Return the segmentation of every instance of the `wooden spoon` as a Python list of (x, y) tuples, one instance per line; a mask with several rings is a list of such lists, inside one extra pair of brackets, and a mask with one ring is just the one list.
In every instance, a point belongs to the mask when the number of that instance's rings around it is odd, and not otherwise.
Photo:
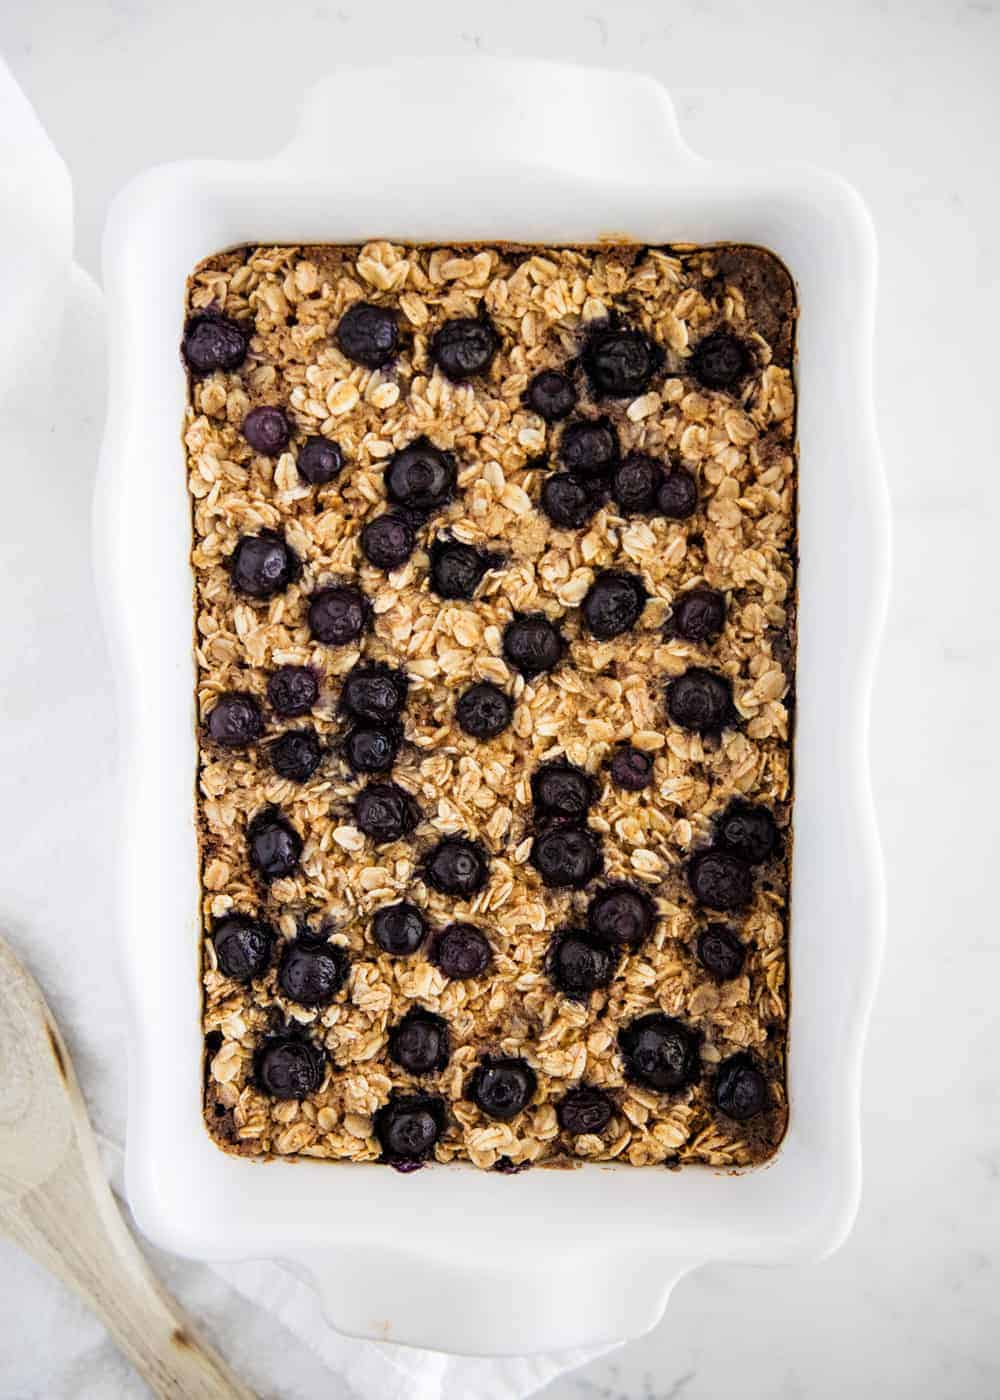
[(73, 1288), (107, 1326), (115, 1341), (157, 1395), (177, 1400), (253, 1400), (253, 1395), (195, 1333), (189, 1321), (154, 1277), (115, 1204), (104, 1175), (86, 1109), (64, 1041), (34, 981), (0, 937), (0, 1230)]

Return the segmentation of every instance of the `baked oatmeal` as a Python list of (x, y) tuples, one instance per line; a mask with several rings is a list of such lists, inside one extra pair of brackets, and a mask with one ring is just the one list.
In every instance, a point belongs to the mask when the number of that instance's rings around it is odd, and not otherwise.
[(414, 1166), (459, 1160), (498, 1170), (581, 1163), (750, 1165), (771, 1156), (784, 1133), (796, 544), (794, 286), (769, 252), (748, 246), (410, 247), (375, 241), (362, 247), (246, 247), (207, 259), (190, 276), (182, 350), (190, 385), (184, 437), (193, 510), (207, 1128), (226, 1150)]

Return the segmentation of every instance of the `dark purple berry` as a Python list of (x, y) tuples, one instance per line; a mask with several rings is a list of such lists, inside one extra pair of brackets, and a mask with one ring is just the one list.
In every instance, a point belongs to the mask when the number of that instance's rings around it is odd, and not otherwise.
[(635, 886), (621, 883), (610, 885), (601, 890), (591, 899), (587, 913), (588, 926), (592, 934), (610, 947), (621, 949), (638, 946), (650, 935), (656, 920), (655, 906), (649, 895)]
[(242, 433), (249, 446), (256, 452), (267, 457), (276, 457), (286, 450), (290, 441), (291, 431), (290, 424), (283, 410), (275, 406), (260, 406), (250, 411), (243, 420)]
[(582, 888), (600, 872), (603, 863), (599, 839), (592, 831), (579, 828), (556, 827), (538, 835), (533, 842), (530, 859), (546, 886), (552, 888)]
[(582, 607), (583, 617), (588, 630), (598, 640), (607, 641), (632, 629), (643, 611), (648, 594), (639, 576), (624, 571), (607, 570), (599, 572), (583, 599)]
[(397, 726), (387, 725), (376, 725), (366, 722), (357, 725), (348, 732), (343, 743), (344, 758), (354, 773), (380, 773), (390, 770), (397, 757), (400, 741), (400, 734)]
[(746, 948), (731, 929), (721, 924), (710, 924), (699, 933), (696, 942), (696, 955), (699, 962), (711, 975), (719, 980), (732, 980), (742, 971), (746, 955)]
[(619, 1032), (619, 1046), (625, 1060), (625, 1072), (628, 1079), (658, 1091), (679, 1090), (694, 1082), (700, 1076), (699, 1036), (680, 1022), (661, 1013), (651, 1013), (634, 1021)]
[(348, 674), (343, 683), (340, 698), (340, 708), (356, 719), (388, 724), (398, 718), (404, 707), (408, 689), (408, 679), (405, 673), (379, 664), (359, 663)]
[(554, 526), (560, 529), (579, 529), (592, 517), (598, 506), (597, 497), (582, 483), (565, 471), (548, 475), (543, 482), (540, 495), (540, 505), (543, 512)]
[(565, 761), (558, 761), (542, 765), (532, 774), (531, 789), (537, 815), (578, 821), (584, 818), (594, 798), (594, 787), (592, 781), (583, 770)]
[(726, 617), (726, 602), (724, 594), (712, 589), (699, 587), (682, 594), (673, 604), (671, 620), (672, 628), (676, 635), (693, 642), (703, 642), (712, 641), (720, 635), (725, 625)]
[(256, 1078), (261, 1089), (275, 1099), (302, 1099), (315, 1092), (321, 1087), (326, 1070), (326, 1056), (321, 1048), (307, 1041), (283, 1036), (266, 1041), (256, 1056)]
[(663, 478), (663, 470), (661, 464), (646, 454), (634, 452), (627, 455), (615, 470), (611, 486), (611, 493), (622, 514), (648, 513), (655, 509), (658, 488)]
[(430, 591), (447, 600), (471, 600), (481, 580), (487, 571), (495, 566), (495, 562), (491, 556), (481, 553), (472, 546), (456, 541), (438, 539), (432, 544), (430, 554), (431, 560), (429, 577)]
[(235, 590), (254, 598), (269, 598), (286, 588), (300, 573), (299, 559), (281, 536), (265, 530), (258, 535), (244, 536), (239, 540), (230, 560), (231, 581)]
[(734, 798), (716, 822), (716, 844), (725, 850), (740, 857), (749, 864), (761, 864), (768, 860), (776, 850), (779, 840), (778, 829), (771, 811), (765, 807)]
[(603, 418), (596, 420), (580, 420), (568, 425), (563, 431), (559, 449), (560, 458), (571, 474), (585, 480), (591, 480), (608, 475), (619, 459), (619, 448), (617, 434), (609, 419)]
[(697, 481), (691, 473), (682, 468), (676, 468), (669, 471), (663, 476), (657, 492), (656, 507), (658, 513), (672, 519), (687, 519), (698, 509), (699, 497)]
[(561, 659), (564, 643), (558, 626), (541, 613), (519, 614), (506, 626), (503, 638), (503, 654), (509, 665), (529, 679), (553, 669)]
[(594, 990), (605, 987), (612, 981), (615, 969), (615, 959), (609, 948), (585, 931), (570, 930), (559, 935), (553, 940), (547, 959), (548, 974), (556, 989), (570, 998), (586, 1000)]
[(428, 884), (440, 893), (454, 895), (466, 898), (476, 893), (486, 885), (489, 872), (489, 861), (486, 853), (481, 846), (467, 838), (449, 835), (438, 842), (427, 858), (425, 876)]
[(368, 624), (370, 609), (369, 601), (360, 589), (352, 585), (335, 585), (318, 590), (311, 597), (308, 609), (308, 621), (311, 634), (316, 640), (328, 645), (345, 645), (358, 639)]
[(526, 1061), (520, 1058), (495, 1058), (486, 1056), (474, 1073), (467, 1088), (467, 1094), (488, 1117), (501, 1121), (510, 1121), (528, 1105), (536, 1092), (538, 1078)]
[(583, 365), (595, 396), (607, 398), (634, 398), (646, 392), (653, 376), (663, 360), (662, 351), (642, 333), (634, 330), (604, 327), (591, 331), (582, 358)]
[(378, 369), (389, 363), (397, 354), (399, 342), (398, 328), (395, 314), (388, 309), (364, 302), (358, 302), (351, 306), (341, 318), (336, 331), (337, 344), (346, 357), (371, 369)]
[(386, 489), (389, 500), (397, 505), (419, 513), (428, 513), (439, 509), (449, 500), (454, 491), (457, 478), (457, 470), (451, 454), (441, 451), (423, 437), (397, 452), (389, 461), (385, 474)]
[(324, 485), (330, 481), (342, 470), (344, 459), (342, 450), (338, 444), (321, 435), (310, 435), (298, 453), (296, 464), (299, 475), (309, 484), (315, 486)]
[(697, 901), (705, 906), (722, 910), (741, 909), (751, 902), (753, 885), (750, 867), (740, 858), (724, 851), (707, 850), (696, 855), (689, 861), (687, 873), (689, 885)]
[(269, 807), (257, 814), (248, 824), (247, 835), (250, 862), (260, 875), (267, 881), (287, 876), (297, 869), (303, 845), (302, 839), (298, 832), (276, 807)]
[(397, 1166), (409, 1168), (427, 1160), (432, 1154), (435, 1145), (443, 1133), (446, 1121), (445, 1103), (439, 1096), (423, 1095), (395, 1095), (375, 1113), (374, 1123), (375, 1133), (381, 1145), (385, 1161)]
[(220, 919), (216, 924), (212, 935), (219, 971), (228, 978), (245, 983), (262, 974), (269, 964), (275, 935), (269, 926), (246, 915), (234, 914)]
[(430, 357), (446, 377), (455, 382), (460, 382), (485, 372), (499, 349), (499, 338), (492, 324), (484, 318), (458, 318), (444, 323), (433, 335), (430, 345)]
[(692, 372), (704, 387), (717, 390), (731, 389), (752, 370), (752, 360), (744, 343), (728, 332), (719, 330), (703, 338), (696, 346), (691, 357)]
[(735, 722), (731, 682), (728, 677), (701, 667), (693, 667), (668, 683), (666, 690), (667, 710), (672, 721), (683, 728), (703, 734), (715, 732)]
[(262, 715), (257, 700), (247, 692), (227, 692), (219, 697), (207, 717), (206, 728), (211, 739), (222, 746), (235, 748), (247, 746), (260, 735), (263, 725)]
[(411, 903), (403, 901), (380, 908), (374, 915), (372, 929), (374, 940), (383, 951), (394, 956), (410, 956), (418, 950), (426, 935), (426, 923), (420, 910)]
[(419, 1075), (438, 1072), (446, 1067), (450, 1054), (450, 1049), (447, 1023), (439, 1015), (414, 1007), (390, 1032), (388, 1044), (389, 1057), (410, 1074)]
[(241, 366), (246, 357), (252, 328), (250, 323), (236, 321), (217, 312), (203, 312), (191, 316), (185, 326), (182, 347), (183, 358), (193, 375), (200, 377), (217, 370), (233, 371)]
[(318, 943), (302, 941), (290, 944), (283, 955), (278, 974), (279, 987), (288, 998), (298, 1004), (309, 1007), (327, 1006), (346, 981), (349, 967), (349, 960), (343, 948), (326, 942)]
[(728, 1116), (740, 1122), (746, 1121), (764, 1111), (768, 1106), (769, 1100), (766, 1079), (749, 1054), (741, 1052), (730, 1057), (720, 1065), (715, 1082), (714, 1100), (719, 1110)]
[(267, 687), (268, 700), (277, 714), (284, 717), (297, 717), (308, 714), (316, 702), (319, 691), (318, 681), (313, 671), (307, 667), (288, 665), (280, 668), (272, 674)]
[(452, 979), (461, 980), (477, 977), (487, 970), (492, 963), (493, 953), (489, 941), (481, 930), (469, 923), (457, 922), (449, 925), (435, 938), (430, 956), (432, 961), (444, 975)]
[(379, 844), (391, 843), (409, 834), (419, 823), (421, 816), (420, 810), (414, 799), (405, 789), (394, 783), (376, 782), (365, 787), (358, 796), (354, 805), (355, 822), (360, 830)]
[(534, 376), (528, 385), (525, 395), (525, 404), (549, 423), (559, 421), (567, 417), (576, 406), (577, 394), (572, 382), (566, 375), (554, 370), (543, 370)]
[(463, 693), (456, 705), (456, 720), (462, 731), (471, 737), (481, 740), (494, 739), (510, 725), (513, 713), (513, 702), (501, 688), (490, 682), (478, 682)]
[(412, 524), (402, 515), (390, 511), (377, 516), (363, 527), (360, 538), (362, 552), (369, 563), (384, 572), (391, 572), (401, 567), (412, 555), (416, 542), (416, 535)]
[(557, 1106), (556, 1112), (559, 1125), (563, 1131), (573, 1136), (602, 1133), (612, 1118), (614, 1111), (614, 1105), (608, 1094), (599, 1088), (581, 1085), (567, 1093)]
[(611, 761), (610, 770), (611, 781), (617, 787), (626, 791), (641, 791), (651, 784), (653, 773), (653, 756), (626, 744), (617, 749)]
[(318, 768), (322, 757), (322, 746), (314, 729), (303, 729), (296, 731), (290, 731), (280, 736), (270, 748), (270, 760), (275, 773), (284, 779), (298, 783), (305, 783)]

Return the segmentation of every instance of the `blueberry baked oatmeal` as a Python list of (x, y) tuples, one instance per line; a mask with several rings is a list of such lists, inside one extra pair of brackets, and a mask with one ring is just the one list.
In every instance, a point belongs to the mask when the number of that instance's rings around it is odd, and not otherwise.
[(207, 259), (190, 276), (181, 351), (190, 383), (184, 438), (193, 511), (205, 1046), (205, 1119), (225, 1150), (416, 1166), (459, 1160), (498, 1170), (589, 1162), (736, 1167), (766, 1160), (784, 1134), (796, 544), (794, 285), (770, 253), (747, 246), (410, 247), (375, 241), (363, 247), (246, 247)]

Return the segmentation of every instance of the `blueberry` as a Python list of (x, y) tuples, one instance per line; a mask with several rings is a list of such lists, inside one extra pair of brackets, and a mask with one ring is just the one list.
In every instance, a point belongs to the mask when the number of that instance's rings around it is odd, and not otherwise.
[(345, 645), (358, 639), (367, 626), (370, 614), (370, 606), (367, 598), (360, 589), (352, 585), (334, 585), (319, 590), (312, 595), (308, 609), (308, 621), (311, 634), (316, 640), (328, 645)]
[(523, 1058), (495, 1058), (486, 1056), (471, 1078), (466, 1093), (488, 1117), (502, 1121), (510, 1121), (528, 1105), (536, 1092), (538, 1077)]
[(250, 323), (238, 322), (217, 312), (202, 312), (192, 316), (186, 323), (182, 343), (182, 353), (187, 366), (194, 375), (200, 377), (217, 370), (231, 371), (240, 367), (246, 358), (252, 328)]
[(362, 722), (350, 730), (344, 739), (343, 748), (344, 758), (354, 773), (380, 773), (390, 770), (397, 757), (400, 741), (398, 726), (372, 724), (368, 722)]
[(298, 453), (296, 464), (300, 477), (309, 484), (315, 486), (324, 485), (330, 481), (342, 470), (344, 459), (342, 450), (338, 444), (321, 435), (310, 435)]
[(415, 1007), (389, 1033), (388, 1056), (409, 1073), (416, 1075), (438, 1072), (446, 1067), (450, 1054), (449, 1038), (447, 1024), (442, 1017)]
[(388, 724), (398, 718), (404, 708), (408, 687), (408, 679), (405, 673), (383, 665), (367, 663), (356, 665), (348, 674), (343, 683), (340, 698), (340, 708), (356, 719)]
[(246, 915), (234, 914), (220, 919), (216, 924), (212, 935), (219, 971), (227, 977), (240, 982), (247, 982), (261, 975), (269, 965), (275, 934), (269, 926)]
[(519, 614), (506, 626), (503, 638), (503, 654), (508, 664), (529, 679), (554, 668), (561, 659), (564, 643), (558, 626), (541, 613)]
[(223, 746), (235, 748), (247, 746), (260, 735), (263, 725), (262, 715), (257, 700), (247, 692), (227, 692), (220, 696), (207, 716), (206, 727), (211, 740)]
[(614, 1105), (608, 1094), (595, 1087), (581, 1085), (567, 1093), (557, 1106), (556, 1111), (558, 1123), (562, 1130), (573, 1136), (602, 1133), (612, 1118), (614, 1111)]
[(596, 511), (598, 502), (594, 494), (575, 478), (565, 471), (548, 475), (543, 482), (540, 495), (540, 505), (543, 512), (554, 526), (561, 529), (577, 529), (582, 527)]
[(533, 411), (537, 413), (548, 423), (559, 421), (567, 417), (576, 406), (577, 395), (571, 379), (556, 370), (543, 370), (534, 376), (529, 383), (525, 395), (525, 403)]
[(710, 924), (700, 932), (696, 941), (696, 956), (701, 965), (714, 977), (721, 981), (735, 978), (742, 971), (746, 954), (745, 946), (727, 926), (720, 924)]
[(423, 1095), (395, 1095), (376, 1112), (374, 1120), (375, 1134), (382, 1147), (384, 1160), (394, 1165), (410, 1167), (428, 1159), (444, 1130), (446, 1119), (445, 1103), (439, 1096)]
[(584, 818), (594, 798), (594, 790), (592, 781), (583, 770), (565, 761), (559, 761), (541, 765), (533, 774), (531, 780), (531, 790), (536, 813), (541, 816), (561, 818), (578, 821)]
[(573, 999), (586, 1000), (592, 991), (607, 986), (612, 980), (615, 969), (615, 960), (610, 949), (587, 932), (572, 930), (558, 935), (553, 941), (547, 957), (548, 975), (558, 991)]
[(607, 475), (619, 460), (619, 448), (617, 434), (609, 419), (603, 418), (596, 420), (582, 420), (569, 424), (563, 431), (559, 450), (561, 459), (571, 474), (584, 479), (593, 479)]
[(607, 885), (591, 899), (587, 913), (588, 927), (594, 936), (612, 948), (636, 947), (642, 943), (652, 931), (656, 918), (655, 906), (650, 896), (637, 887), (623, 883)]
[(492, 557), (481, 553), (471, 546), (457, 541), (437, 539), (432, 543), (430, 554), (431, 559), (429, 580), (431, 591), (440, 597), (449, 600), (461, 599), (471, 600), (484, 574), (496, 564)]
[(282, 958), (278, 974), (278, 981), (281, 991), (293, 1002), (308, 1007), (327, 1006), (346, 981), (349, 965), (347, 954), (341, 947), (329, 943), (295, 942), (288, 946)]
[(273, 1098), (300, 1100), (317, 1091), (322, 1085), (326, 1067), (326, 1057), (323, 1050), (310, 1042), (289, 1036), (280, 1036), (265, 1042), (256, 1056), (256, 1079), (261, 1089)]
[(771, 811), (765, 807), (734, 798), (716, 822), (716, 844), (723, 849), (740, 857), (750, 865), (765, 863), (774, 853), (779, 843), (778, 829)]
[(719, 1110), (728, 1116), (741, 1122), (746, 1121), (764, 1111), (769, 1103), (766, 1079), (749, 1054), (742, 1052), (731, 1056), (720, 1065), (715, 1082), (714, 1100)]
[(433, 335), (430, 345), (430, 357), (446, 377), (455, 382), (464, 381), (487, 370), (499, 348), (499, 336), (491, 323), (484, 318), (458, 318), (444, 323)]
[(599, 572), (583, 599), (582, 608), (584, 621), (590, 633), (599, 641), (606, 641), (633, 629), (645, 606), (647, 592), (639, 576), (623, 571), (605, 570)]
[(731, 681), (727, 677), (700, 667), (692, 667), (682, 675), (672, 680), (666, 688), (667, 709), (671, 720), (680, 727), (704, 734), (715, 732), (735, 722)]
[(303, 729), (296, 731), (289, 731), (279, 737), (270, 748), (270, 761), (275, 773), (287, 780), (299, 783), (305, 783), (318, 768), (322, 755), (322, 746), (314, 729)]
[(625, 1073), (629, 1080), (660, 1091), (681, 1089), (696, 1081), (700, 1074), (699, 1036), (680, 1022), (661, 1013), (651, 1013), (637, 1019), (619, 1032), (619, 1046), (625, 1060)]
[(403, 901), (380, 908), (374, 915), (372, 929), (374, 940), (383, 951), (394, 956), (409, 956), (417, 951), (426, 936), (426, 923), (420, 910), (412, 903)]
[(702, 385), (710, 389), (731, 389), (752, 370), (752, 361), (746, 346), (732, 334), (719, 330), (700, 340), (691, 356), (691, 365), (694, 375)]
[(709, 588), (698, 587), (690, 590), (676, 599), (673, 605), (671, 621), (674, 632), (689, 641), (706, 642), (716, 639), (723, 630), (726, 620), (726, 602), (724, 594)]
[(307, 667), (290, 665), (279, 668), (269, 679), (267, 690), (269, 702), (276, 713), (284, 717), (298, 717), (309, 713), (316, 702), (319, 691), (318, 681), (313, 671)]
[(455, 713), (457, 722), (462, 731), (471, 737), (482, 740), (495, 738), (510, 726), (513, 713), (513, 703), (509, 696), (498, 686), (490, 682), (478, 682), (465, 691), (457, 702)]
[(623, 514), (648, 513), (655, 508), (658, 489), (663, 478), (662, 466), (648, 455), (636, 451), (627, 455), (614, 471), (610, 493)]
[(581, 360), (595, 396), (609, 398), (635, 398), (645, 392), (663, 359), (662, 351), (642, 333), (634, 330), (603, 327), (591, 332)]
[(473, 895), (485, 886), (489, 872), (489, 860), (482, 847), (467, 838), (456, 836), (448, 836), (439, 841), (427, 857), (425, 877), (429, 885), (440, 893), (466, 897)]
[(392, 311), (366, 302), (358, 302), (351, 306), (341, 318), (336, 331), (337, 344), (346, 357), (371, 369), (378, 369), (389, 363), (398, 353), (399, 338), (396, 317)]
[(742, 859), (723, 851), (708, 850), (695, 855), (688, 864), (687, 877), (692, 892), (699, 903), (719, 910), (732, 910), (745, 907), (752, 898), (753, 886), (750, 868)]
[(684, 519), (690, 517), (698, 509), (699, 497), (697, 481), (691, 473), (682, 468), (673, 468), (662, 477), (657, 493), (656, 506), (658, 513), (672, 519)]
[(410, 833), (419, 823), (421, 816), (420, 810), (412, 796), (397, 784), (388, 782), (369, 783), (357, 797), (354, 806), (355, 821), (360, 830), (379, 844), (391, 843)]
[(248, 823), (247, 836), (250, 862), (260, 875), (267, 881), (287, 876), (297, 869), (303, 845), (301, 836), (276, 807), (269, 807), (260, 812)]
[(250, 411), (243, 420), (242, 429), (243, 436), (251, 448), (259, 454), (270, 457), (277, 457), (287, 448), (290, 440), (291, 430), (288, 420), (283, 410), (275, 406), (260, 406)]
[(535, 838), (531, 851), (531, 862), (541, 875), (543, 883), (550, 888), (581, 888), (598, 874), (603, 865), (599, 838), (587, 829), (557, 827), (542, 833)]
[(653, 772), (653, 759), (651, 755), (628, 745), (623, 745), (617, 749), (612, 758), (610, 769), (611, 782), (617, 787), (627, 791), (639, 791), (648, 787), (652, 780)]
[(285, 589), (301, 572), (298, 558), (281, 536), (271, 531), (263, 531), (258, 535), (241, 536), (230, 560), (231, 581), (235, 590), (254, 598), (268, 598)]
[(384, 572), (391, 572), (401, 567), (412, 555), (416, 542), (416, 535), (412, 524), (401, 514), (390, 511), (377, 516), (363, 527), (360, 538), (362, 552), (369, 563)]
[(447, 926), (435, 939), (431, 953), (431, 960), (445, 976), (457, 980), (469, 979), (480, 975), (488, 969), (493, 959), (493, 953), (489, 941), (481, 931), (470, 923), (456, 922)]
[(391, 458), (385, 472), (386, 489), (389, 500), (395, 504), (420, 513), (432, 512), (443, 506), (453, 494), (457, 478), (457, 471), (452, 455), (438, 449), (425, 438), (421, 438), (398, 452)]

